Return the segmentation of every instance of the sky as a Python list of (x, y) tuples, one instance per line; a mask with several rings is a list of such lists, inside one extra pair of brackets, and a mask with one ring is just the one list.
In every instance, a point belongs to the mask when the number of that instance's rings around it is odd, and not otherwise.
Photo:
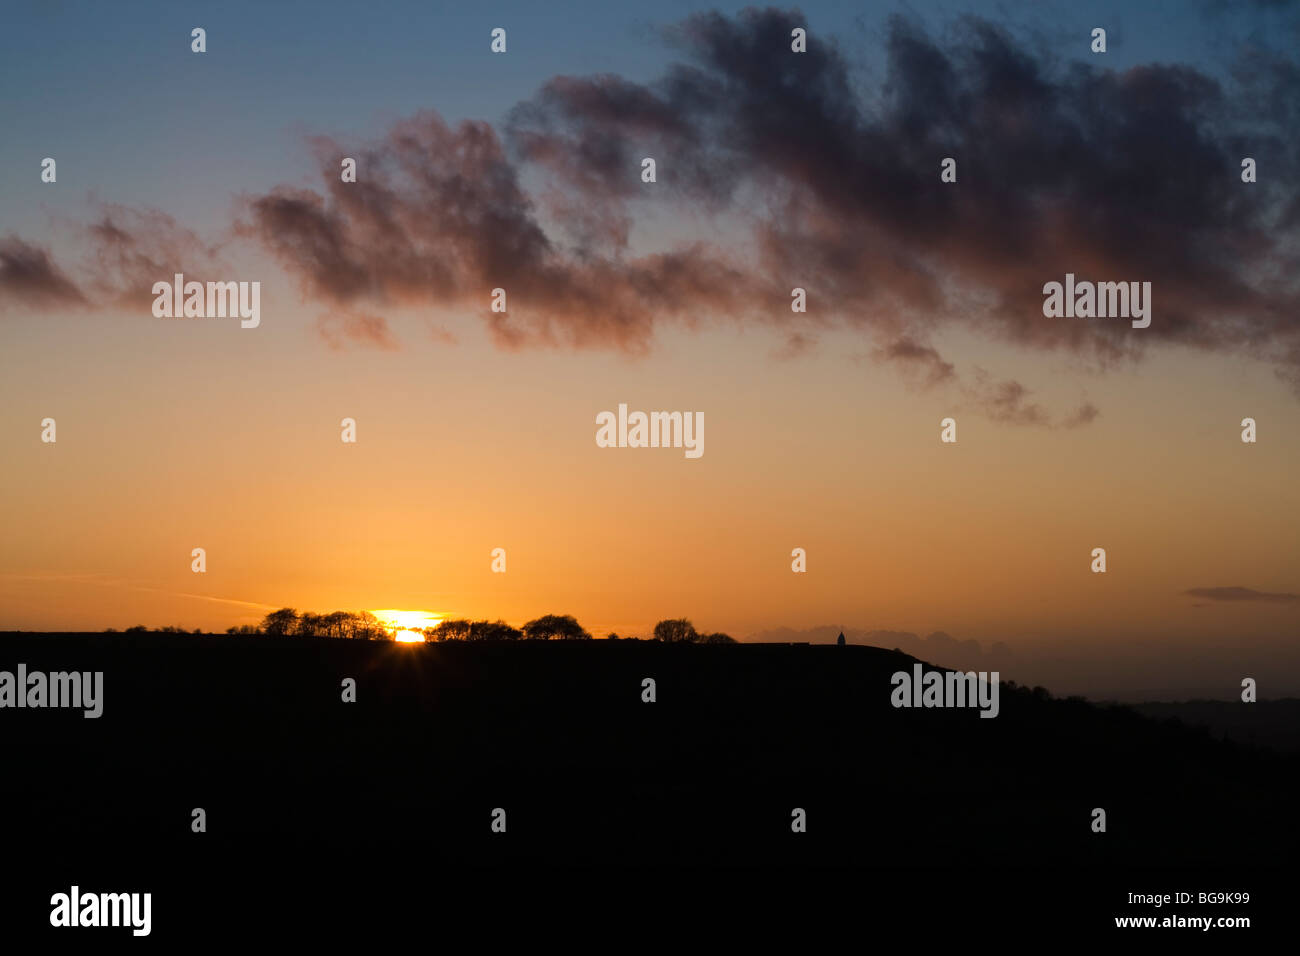
[[(1245, 675), (1268, 697), (1300, 694), (1300, 516), (1294, 487), (1300, 456), (1300, 191), (1297, 5), (1261, 4), (806, 4), (797, 9), (685, 4), (327, 4), (9, 5), (0, 39), (0, 371), (0, 432), (9, 451), (0, 479), (0, 629), (62, 630), (173, 624), (216, 630), (259, 621), (267, 611), (399, 608), (520, 623), (546, 613), (572, 613), (593, 633), (645, 634), (667, 616), (743, 638), (883, 640), (886, 632), (1066, 693), (1232, 699)], [(1042, 286), (1069, 273), (1096, 280), (1151, 281), (1152, 324), (1044, 316)], [(261, 321), (155, 318), (151, 285), (173, 276), (261, 283)], [(596, 414), (618, 408), (703, 412), (705, 453), (596, 446)], [(790, 51), (790, 27), (808, 29), (808, 53)], [(340, 181), (340, 157), (358, 159), (357, 183)], [(807, 313), (790, 311), (792, 288), (807, 289)], [(492, 28), (507, 29), (507, 52), (490, 52)], [(509, 293), (507, 313), (488, 310), (495, 287)], [(957, 159), (957, 182), (940, 181), (942, 158)], [(1257, 420), (1258, 442), (1241, 442), (1242, 418)], [(807, 550), (807, 573), (791, 572), (792, 548)], [(1258, 161), (1257, 182), (1240, 181), (1244, 156)], [(356, 419), (357, 442), (340, 441), (341, 419)], [(507, 573), (491, 572), (492, 549), (506, 548)], [(207, 52), (190, 51), (194, 26), (207, 30)], [(1090, 571), (1095, 547), (1107, 549), (1107, 573)], [(957, 420), (957, 442), (939, 441), (945, 417)], [(1107, 29), (1107, 52), (1089, 50), (1096, 26)], [(57, 181), (41, 182), (42, 158), (57, 160)], [(643, 157), (656, 158), (657, 182), (642, 182)], [(41, 442), (44, 418), (57, 420), (57, 442)], [(206, 549), (207, 571), (191, 572), (194, 547)]]

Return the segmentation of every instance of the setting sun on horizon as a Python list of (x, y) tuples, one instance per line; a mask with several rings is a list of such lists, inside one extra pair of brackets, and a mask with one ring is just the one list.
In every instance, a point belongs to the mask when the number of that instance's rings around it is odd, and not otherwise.
[(441, 617), (429, 611), (417, 610), (383, 609), (370, 612), (384, 625), (393, 631), (394, 639), (398, 642), (412, 643), (425, 641), (424, 630), (438, 625), (442, 621)]

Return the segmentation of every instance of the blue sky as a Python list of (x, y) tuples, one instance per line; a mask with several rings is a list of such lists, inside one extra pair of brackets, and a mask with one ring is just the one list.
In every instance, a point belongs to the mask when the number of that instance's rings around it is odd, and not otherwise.
[[(612, 72), (642, 82), (656, 77), (671, 53), (656, 31), (700, 9), (734, 13), (746, 3), (348, 3), (258, 2), (138, 4), (8, 3), (0, 35), (0, 85), (5, 91), (0, 149), (0, 208), (5, 228), (26, 232), (47, 227), (49, 211), (73, 215), (88, 198), (157, 205), (196, 229), (224, 223), (232, 195), (315, 178), (302, 137), (317, 133), (372, 139), (397, 117), (431, 107), (450, 120), (470, 118), (495, 121), (552, 75)], [(1011, 21), (1063, 57), (1086, 57), (1089, 32), (1096, 24), (1108, 28), (1107, 65), (1120, 70), (1139, 62), (1193, 62), (1204, 72), (1220, 72), (1219, 58), (1249, 35), (1264, 43), (1286, 42), (1280, 12), (1262, 4), (1246, 17), (1217, 15), (1215, 5), (1185, 2), (1078, 4), (847, 3), (803, 4), (815, 44), (830, 37), (847, 49), (878, 49), (883, 20), (898, 11), (937, 27), (964, 12)], [(39, 161), (48, 154), (59, 161), (60, 188), (57, 192), (39, 189)], [(509, 52), (496, 57), (487, 50), (491, 28), (508, 29)], [(196, 25), (208, 30), (208, 53), (190, 53), (189, 32)], [(862, 57), (863, 69), (870, 72), (874, 57)]]

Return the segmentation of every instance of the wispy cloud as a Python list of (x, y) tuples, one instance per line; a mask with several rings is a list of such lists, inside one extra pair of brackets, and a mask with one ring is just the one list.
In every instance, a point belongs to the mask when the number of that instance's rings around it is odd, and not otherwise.
[(174, 273), (184, 273), (190, 279), (205, 281), (224, 269), (219, 250), (160, 210), (100, 203), (89, 223), (59, 223), (62, 230), (72, 235), (71, 245), (80, 256), (75, 281), (41, 248), (14, 236), (0, 241), (0, 308), (11, 305), (45, 308), (55, 307), (94, 310), (124, 306), (148, 309), (153, 300), (152, 285), (159, 280), (170, 282)]
[(82, 293), (54, 262), (46, 250), (15, 236), (0, 240), (0, 305), (10, 302), (37, 307), (74, 305), (81, 306), (87, 303)]
[(875, 349), (872, 354), (877, 361), (895, 363), (904, 368), (906, 374), (919, 377), (924, 387), (929, 387), (955, 379), (955, 367), (952, 363), (944, 361), (936, 349), (920, 344), (909, 338), (904, 337), (893, 340), (883, 347)]
[(236, 599), (178, 591), (144, 585), (103, 572), (83, 571), (46, 571), (24, 573), (0, 572), (0, 578), (36, 582), (68, 582), (173, 596), (263, 610), (276, 610), (278, 606)]
[(341, 310), (318, 316), (316, 328), (321, 337), (334, 349), (342, 349), (349, 344), (365, 345), (387, 351), (395, 351), (400, 347), (385, 318), (374, 314)]
[(1037, 403), (1029, 401), (1031, 390), (1016, 380), (993, 381), (984, 369), (976, 367), (973, 383), (963, 387), (963, 393), (976, 409), (993, 421), (1009, 425), (1072, 429), (1087, 425), (1099, 417), (1100, 411), (1090, 403), (1085, 403), (1057, 422)]
[[(958, 17), (937, 37), (904, 16), (888, 21), (880, 83), (865, 89), (857, 79), (858, 54), (822, 35), (802, 55), (789, 52), (790, 30), (807, 24), (802, 13), (752, 8), (736, 16), (699, 13), (661, 32), (676, 58), (658, 78), (645, 84), (612, 75), (554, 77), (510, 112), (499, 130), (484, 122), (450, 124), (431, 110), (403, 120), (369, 145), (313, 139), (322, 177), (319, 188), (284, 186), (244, 198), (234, 232), (269, 249), (312, 300), (356, 317), (321, 329), (331, 343), (391, 347), (380, 313), (403, 303), (471, 309), (502, 348), (546, 346), (649, 351), (660, 325), (742, 321), (778, 326), (792, 356), (828, 323), (860, 331), (877, 345), (877, 356), (935, 385), (955, 372), (927, 343), (948, 325), (1029, 348), (1066, 350), (1104, 364), (1175, 344), (1266, 359), (1300, 392), (1300, 154), (1289, 148), (1300, 115), (1300, 63), (1261, 54), (1223, 81), (1184, 64), (1150, 64), (1117, 71), (1093, 60), (1062, 60), (986, 18)], [(86, 232), (94, 250), (90, 275), (73, 282), (43, 250), (14, 236), (0, 245), (0, 297), (39, 306), (85, 302), (92, 287), (122, 296), (180, 260), (215, 253), (163, 215), (112, 208)], [(1152, 282), (1154, 322), (1138, 335), (1123, 321), (1053, 320), (1042, 317), (1042, 285), (1070, 271), (1083, 279)], [(1024, 384), (975, 381), (973, 400), (999, 421), (1034, 426), (1080, 427), (1097, 417), (1094, 405), (1055, 417), (1027, 398)], [(646, 212), (689, 215), (727, 238), (633, 251), (630, 227)], [(788, 296), (794, 285), (810, 289), (810, 313), (791, 317)], [(1250, 154), (1261, 162), (1259, 183), (1241, 183), (1240, 160)], [(358, 158), (358, 182), (340, 182), (338, 161), (345, 154)], [(657, 183), (640, 181), (643, 156), (657, 157)], [(957, 183), (938, 179), (943, 157), (957, 159)], [(507, 312), (489, 311), (491, 289), (509, 293)]]

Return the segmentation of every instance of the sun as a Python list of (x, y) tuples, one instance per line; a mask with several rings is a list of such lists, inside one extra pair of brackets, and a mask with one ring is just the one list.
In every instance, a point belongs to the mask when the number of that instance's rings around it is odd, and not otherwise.
[(395, 641), (406, 643), (416, 643), (425, 641), (424, 629), (436, 626), (443, 619), (432, 612), (420, 610), (383, 609), (370, 612), (393, 634)]

